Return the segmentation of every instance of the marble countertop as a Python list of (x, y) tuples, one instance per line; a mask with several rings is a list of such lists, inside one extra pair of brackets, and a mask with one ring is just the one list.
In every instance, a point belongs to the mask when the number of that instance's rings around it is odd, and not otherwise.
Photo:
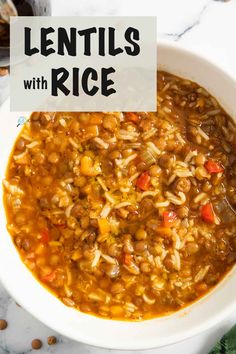
[[(120, 15), (157, 15), (157, 31), (159, 37), (182, 42), (189, 46), (194, 47), (208, 55), (212, 56), (236, 75), (236, 48), (234, 35), (236, 31), (236, 0), (150, 0), (146, 1), (136, 0), (52, 0), (52, 15)], [(90, 347), (90, 346), (74, 342), (55, 333), (34, 318), (23, 309), (19, 307), (0, 285), (0, 318), (5, 318), (8, 322), (8, 329), (0, 332), (0, 354), (26, 354), (32, 351), (30, 343), (33, 338), (40, 338), (44, 344), (39, 353), (44, 354), (54, 353), (59, 354), (116, 354), (120, 353), (131, 354), (132, 352), (122, 352)], [(177, 353), (186, 354), (207, 354), (212, 346), (236, 321), (236, 313), (232, 313), (230, 317), (226, 319), (214, 328), (200, 335), (183, 342), (168, 347), (146, 351), (147, 354), (173, 354)], [(55, 334), (59, 340), (57, 344), (49, 347), (46, 343), (47, 336)], [(2, 89), (5, 85), (5, 81), (0, 80), (0, 96), (4, 100), (8, 92)], [(134, 353), (144, 354), (144, 351)]]

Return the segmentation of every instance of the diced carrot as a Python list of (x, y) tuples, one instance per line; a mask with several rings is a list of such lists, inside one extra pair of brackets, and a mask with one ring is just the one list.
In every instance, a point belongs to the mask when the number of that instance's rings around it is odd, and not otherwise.
[(98, 125), (102, 124), (103, 120), (102, 115), (101, 117), (100, 113), (96, 114), (98, 113), (95, 113), (91, 115), (89, 119), (89, 122), (87, 122), (91, 125)]
[(105, 234), (109, 233), (110, 229), (110, 224), (107, 219), (103, 218), (99, 219), (98, 222), (99, 230), (101, 234)]
[(124, 256), (124, 264), (128, 266), (132, 263), (133, 259), (133, 256), (130, 254), (125, 253)]
[(205, 167), (210, 174), (222, 172), (224, 171), (224, 169), (219, 163), (215, 161), (210, 159), (210, 160), (207, 161), (204, 166), (205, 166)]
[(86, 176), (94, 176), (98, 175), (101, 171), (99, 164), (94, 163), (92, 158), (88, 156), (83, 156), (81, 159), (81, 168), (80, 166), (81, 174), (82, 174)]
[(203, 108), (205, 104), (205, 100), (203, 98), (199, 98), (197, 101), (196, 107), (198, 107)]
[(147, 191), (150, 185), (150, 174), (149, 176), (148, 172), (143, 172), (139, 177), (136, 182), (136, 185), (141, 189), (145, 191)]
[(27, 259), (34, 259), (35, 257), (35, 253), (33, 252), (28, 253), (25, 257)]
[(50, 239), (50, 235), (48, 229), (45, 229), (41, 231), (40, 235), (40, 239), (42, 242), (42, 243), (46, 244), (48, 243)]
[(71, 257), (72, 260), (75, 261), (80, 260), (78, 259), (82, 258), (83, 255), (80, 249), (78, 249), (74, 251)]
[(38, 255), (42, 255), (45, 251), (45, 243), (41, 242), (36, 246), (35, 250), (35, 254)]
[(97, 137), (99, 134), (99, 130), (97, 125), (89, 125), (85, 127), (83, 133), (83, 140), (88, 140), (92, 138)]
[(211, 203), (208, 203), (206, 204), (201, 207), (201, 216), (202, 220), (206, 222), (206, 223), (213, 224), (215, 221), (215, 217), (213, 207)]
[(53, 271), (52, 272), (46, 275), (41, 278), (43, 280), (41, 281), (51, 282), (55, 280), (56, 276), (56, 273), (57, 272)]
[(177, 214), (173, 211), (164, 211), (163, 214), (163, 223), (164, 227), (169, 227), (173, 226), (174, 221), (177, 219)]
[(172, 235), (172, 231), (170, 227), (160, 227), (162, 226), (158, 227), (157, 232), (158, 235), (163, 235), (167, 237), (171, 237)]
[(140, 117), (138, 116), (139, 115), (133, 112), (127, 112), (126, 115), (127, 119), (132, 122), (135, 123), (137, 123), (140, 119)]

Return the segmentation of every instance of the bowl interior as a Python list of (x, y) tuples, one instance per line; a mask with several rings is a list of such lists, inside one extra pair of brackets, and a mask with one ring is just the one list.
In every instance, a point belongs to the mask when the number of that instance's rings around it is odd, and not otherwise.
[[(231, 311), (236, 302), (235, 293), (235, 269), (210, 293), (198, 302), (170, 316), (155, 319), (137, 323), (105, 320), (81, 313), (64, 305), (40, 285), (22, 263), (6, 229), (6, 219), (3, 207), (1, 202), (0, 213), (1, 222), (0, 227), (0, 278), (3, 284), (18, 303), (40, 320), (53, 329), (75, 340), (101, 347), (132, 350), (152, 348), (174, 343), (196, 334), (214, 325)], [(229, 74), (207, 60), (174, 44), (160, 43), (158, 47), (158, 68), (195, 81), (208, 90), (216, 97), (224, 108), (231, 116), (236, 118), (236, 107), (235, 103), (236, 89), (236, 83)], [(2, 119), (2, 152), (0, 162), (0, 179), (4, 178), (8, 158), (15, 140), (21, 127), (17, 128), (17, 121), (20, 116), (30, 116), (26, 112), (9, 113), (9, 102), (1, 111)], [(2, 198), (2, 188), (0, 188), (0, 198)]]

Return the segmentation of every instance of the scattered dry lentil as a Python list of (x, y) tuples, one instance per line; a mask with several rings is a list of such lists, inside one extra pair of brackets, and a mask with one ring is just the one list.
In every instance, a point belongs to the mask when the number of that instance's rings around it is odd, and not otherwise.
[(48, 346), (49, 345), (53, 345), (57, 343), (57, 338), (54, 336), (49, 336), (47, 339)]
[(31, 345), (32, 349), (37, 350), (39, 350), (42, 346), (42, 341), (39, 339), (34, 339), (33, 341), (32, 339)]
[(0, 319), (0, 330), (5, 330), (7, 328), (8, 324), (6, 320), (2, 319)]

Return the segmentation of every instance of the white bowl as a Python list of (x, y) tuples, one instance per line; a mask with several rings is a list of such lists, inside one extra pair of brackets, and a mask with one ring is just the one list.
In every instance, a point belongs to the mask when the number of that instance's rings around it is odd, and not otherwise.
[[(81, 313), (74, 309), (67, 307), (43, 287), (39, 283), (21, 261), (19, 256), (5, 227), (6, 221), (4, 208), (1, 203), (0, 212), (0, 278), (3, 284), (15, 300), (39, 320), (60, 333), (75, 340), (96, 346), (107, 348), (132, 350), (158, 347), (174, 343), (195, 335), (218, 323), (236, 307), (236, 289), (235, 285), (236, 277), (236, 269), (232, 270), (230, 274), (210, 293), (199, 301), (188, 307), (170, 316), (139, 322), (125, 322), (108, 320)], [(236, 107), (235, 103), (236, 91), (236, 83), (230, 74), (210, 60), (205, 58), (174, 43), (160, 42), (158, 46), (158, 68), (195, 81), (208, 90), (213, 96), (217, 98), (226, 111), (236, 119)], [(9, 113), (9, 103), (6, 103), (1, 112), (1, 144), (0, 179), (4, 178), (7, 163), (12, 147), (20, 128), (16, 127), (18, 118), (26, 113)]]

